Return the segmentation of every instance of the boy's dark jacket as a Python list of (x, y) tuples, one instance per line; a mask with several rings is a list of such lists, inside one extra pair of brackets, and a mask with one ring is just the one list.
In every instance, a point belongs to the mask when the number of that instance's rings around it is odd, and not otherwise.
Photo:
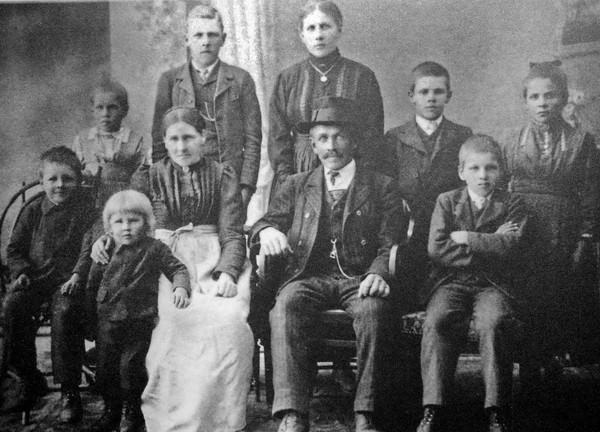
[(85, 233), (91, 226), (96, 215), (93, 204), (93, 200), (82, 190), (74, 192), (73, 196), (65, 203), (60, 205), (55, 205), (44, 195), (35, 198), (23, 208), (21, 213), (16, 222), (7, 249), (7, 261), (12, 279), (16, 279), (20, 274), (25, 274), (35, 281), (54, 285), (63, 283), (75, 272), (85, 277), (89, 268), (87, 261), (80, 253), (83, 238)]
[(431, 156), (429, 156), (419, 133), (418, 126), (414, 118), (401, 126), (390, 129), (385, 135), (387, 151), (391, 153), (390, 161), (393, 165), (392, 171), (397, 179), (402, 197), (408, 201), (415, 224), (412, 242), (418, 244), (424, 255), (429, 231), (429, 224), (435, 201), (439, 194), (460, 187), (462, 183), (457, 174), (459, 148), (462, 144), (473, 133), (470, 128), (452, 122), (444, 117), (438, 128), (434, 147)]
[(108, 265), (102, 265), (94, 262), (91, 268), (86, 289), (89, 307), (96, 298), (98, 316), (109, 321), (117, 321), (155, 317), (157, 313), (158, 285), (160, 273), (164, 274), (172, 283), (174, 287), (182, 287), (190, 294), (190, 284), (188, 272), (184, 264), (174, 257), (169, 248), (159, 240), (149, 237), (145, 237), (136, 244), (129, 246), (116, 246), (110, 252), (111, 256)]
[[(425, 303), (440, 285), (456, 280), (467, 280), (470, 276), (497, 287), (513, 297), (519, 297), (519, 287), (514, 282), (519, 261), (524, 261), (521, 255), (523, 233), (525, 232), (528, 218), (525, 207), (519, 198), (505, 191), (495, 190), (477, 219), (473, 217), (472, 205), (466, 186), (442, 194), (438, 197), (431, 221), (428, 249), (428, 253), (434, 264), (434, 269), (430, 277), (430, 282), (424, 288), (421, 298)], [(517, 223), (519, 227), (518, 231), (507, 234), (494, 234), (498, 227), (509, 221)], [(462, 245), (451, 240), (450, 235), (452, 231), (468, 231), (468, 245)]]

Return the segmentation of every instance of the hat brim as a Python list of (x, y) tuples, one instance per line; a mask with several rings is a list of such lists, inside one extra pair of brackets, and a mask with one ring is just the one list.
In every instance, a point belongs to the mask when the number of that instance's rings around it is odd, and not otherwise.
[(311, 129), (316, 126), (320, 125), (327, 126), (337, 126), (347, 128), (352, 127), (353, 123), (345, 121), (317, 121), (313, 122), (301, 122), (296, 125), (296, 129), (298, 133), (305, 134), (309, 134)]

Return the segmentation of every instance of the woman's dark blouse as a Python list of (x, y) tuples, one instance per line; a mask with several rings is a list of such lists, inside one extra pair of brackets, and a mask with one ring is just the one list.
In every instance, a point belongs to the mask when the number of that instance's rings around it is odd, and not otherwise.
[[(341, 97), (357, 101), (361, 111), (356, 115), (360, 120), (359, 155), (362, 155), (366, 165), (374, 167), (375, 163), (369, 159), (377, 153), (376, 148), (382, 143), (384, 123), (383, 105), (379, 85), (374, 73), (367, 67), (357, 62), (345, 58), (337, 51), (323, 58), (318, 59), (312, 56), (282, 71), (277, 78), (274, 90), (270, 101), (268, 153), (272, 168), (277, 176), (292, 174), (297, 171), (294, 166), (294, 147), (296, 135), (295, 127), (298, 123), (310, 120), (314, 101), (320, 97), (329, 96)], [(331, 67), (326, 84), (320, 81), (321, 75), (311, 66), (310, 61), (321, 70), (326, 71)]]
[(242, 231), (243, 219), (242, 204), (239, 183), (235, 171), (229, 166), (205, 159), (192, 166), (187, 172), (167, 157), (152, 165), (150, 169), (150, 192), (157, 228), (173, 230), (189, 224), (198, 225), (217, 225), (221, 249), (221, 256), (214, 273), (226, 272), (237, 279), (243, 267), (246, 255), (245, 242)]

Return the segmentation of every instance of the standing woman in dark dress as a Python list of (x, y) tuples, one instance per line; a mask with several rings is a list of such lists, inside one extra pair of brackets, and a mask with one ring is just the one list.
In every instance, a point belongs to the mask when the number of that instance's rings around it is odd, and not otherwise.
[(285, 69), (278, 76), (270, 102), (268, 151), (271, 164), (275, 174), (271, 195), (273, 196), (279, 184), (290, 174), (307, 171), (317, 166), (319, 162), (312, 150), (308, 135), (299, 133), (296, 127), (299, 123), (309, 121), (317, 99), (325, 97), (340, 97), (357, 101), (361, 112), (356, 114), (361, 120), (362, 126), (358, 152), (364, 164), (374, 167), (373, 160), (382, 139), (384, 123), (383, 105), (378, 82), (374, 74), (368, 67), (344, 57), (340, 54), (337, 44), (342, 32), (343, 21), (341, 13), (335, 2), (310, 0), (301, 10), (299, 28), (300, 37), (308, 52), (308, 58)]
[(521, 196), (531, 210), (534, 228), (528, 264), (527, 281), (523, 287), (530, 301), (527, 306), (532, 318), (534, 343), (542, 361), (547, 360), (550, 355), (560, 355), (573, 350), (581, 324), (579, 316), (584, 295), (582, 284), (576, 283), (577, 271), (583, 256), (591, 252), (592, 240), (597, 234), (600, 163), (592, 136), (564, 121), (561, 114), (568, 97), (567, 77), (555, 62), (532, 64), (523, 86), (523, 93), (529, 121), (504, 149), (512, 192)]

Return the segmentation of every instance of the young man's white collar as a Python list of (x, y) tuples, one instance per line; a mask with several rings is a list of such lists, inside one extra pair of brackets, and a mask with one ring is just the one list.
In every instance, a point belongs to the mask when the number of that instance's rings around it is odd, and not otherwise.
[(443, 115), (440, 115), (437, 119), (433, 120), (429, 120), (422, 117), (417, 114), (416, 117), (416, 122), (421, 129), (429, 136), (435, 132), (443, 120)]
[(194, 59), (191, 59), (192, 67), (193, 65), (194, 69), (201, 73), (204, 73), (204, 71), (207, 71), (205, 76), (208, 77), (212, 74), (212, 72), (221, 59), (217, 58), (212, 64), (206, 67), (200, 67), (195, 63)]
[(489, 194), (486, 196), (482, 196), (476, 193), (469, 188), (467, 186), (467, 190), (472, 203), (473, 203), (478, 210), (480, 210), (484, 208), (487, 202), (491, 197), (493, 193), (493, 191)]
[(356, 171), (356, 163), (353, 158), (350, 162), (340, 169), (335, 170), (340, 174), (335, 177), (335, 185), (331, 184), (331, 179), (330, 170), (325, 168), (325, 177), (327, 189), (328, 191), (333, 190), (343, 190), (348, 189), (355, 175)]

